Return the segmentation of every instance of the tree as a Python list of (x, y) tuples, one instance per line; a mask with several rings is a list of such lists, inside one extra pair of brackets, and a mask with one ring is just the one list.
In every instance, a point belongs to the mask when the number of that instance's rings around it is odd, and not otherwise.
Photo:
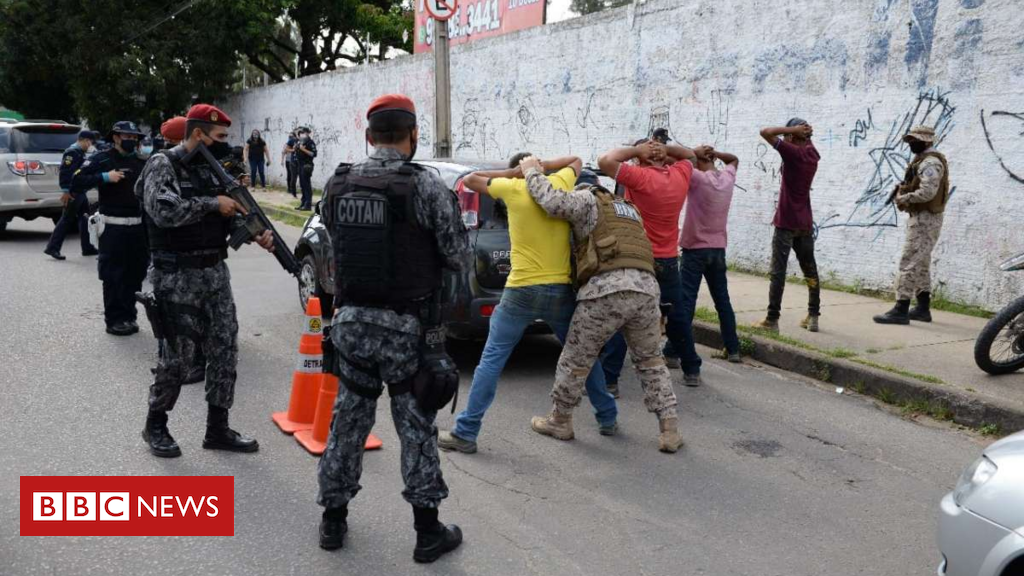
[(55, 71), (64, 69), (62, 52), (52, 50), (48, 41), (66, 20), (61, 12), (61, 0), (37, 0), (4, 2), (0, 3), (0, 103), (31, 118), (46, 118), (72, 120), (76, 118), (73, 101), (67, 97), (70, 87), (67, 76)]
[(607, 9), (619, 7), (626, 5), (634, 0), (572, 0), (570, 10), (580, 15), (585, 15), (601, 11)]

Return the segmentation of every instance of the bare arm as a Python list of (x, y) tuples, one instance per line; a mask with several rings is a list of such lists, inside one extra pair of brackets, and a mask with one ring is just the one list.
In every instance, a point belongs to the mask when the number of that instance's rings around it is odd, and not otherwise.
[(791, 135), (796, 135), (805, 138), (810, 138), (813, 132), (812, 126), (804, 124), (792, 127), (769, 127), (763, 128), (760, 132), (761, 137), (774, 147), (776, 141), (780, 136)]
[(566, 156), (542, 162), (543, 170), (548, 173), (556, 172), (566, 167), (572, 167), (578, 177), (582, 169), (582, 162), (580, 158), (575, 156)]
[(598, 166), (605, 175), (613, 179), (618, 172), (621, 164), (635, 158), (646, 158), (650, 153), (641, 146), (632, 146), (634, 147), (619, 148), (609, 151), (598, 158)]
[(243, 150), (243, 163), (247, 163), (249, 158), (249, 145), (250, 144), (246, 143)]
[(739, 162), (738, 157), (730, 153), (718, 151), (717, 150), (712, 152), (716, 159), (723, 161), (722, 162), (727, 165), (733, 165), (738, 167)]
[(660, 145), (664, 150), (665, 155), (675, 161), (688, 160), (696, 160), (696, 155), (694, 150), (677, 144), (669, 144), (665, 145)]

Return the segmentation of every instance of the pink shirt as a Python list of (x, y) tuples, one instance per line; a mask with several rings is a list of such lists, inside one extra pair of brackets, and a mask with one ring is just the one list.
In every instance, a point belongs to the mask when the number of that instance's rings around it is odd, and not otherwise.
[(617, 182), (626, 187), (625, 198), (634, 203), (641, 213), (645, 230), (653, 248), (654, 258), (674, 258), (678, 256), (679, 228), (679, 215), (686, 199), (693, 167), (689, 161), (680, 161), (666, 167), (648, 166), (635, 166), (625, 163), (621, 164), (615, 178)]
[(732, 164), (719, 171), (707, 171), (693, 170), (686, 205), (686, 211), (679, 246), (684, 249), (715, 248), (727, 248), (727, 223), (736, 177), (736, 165)]

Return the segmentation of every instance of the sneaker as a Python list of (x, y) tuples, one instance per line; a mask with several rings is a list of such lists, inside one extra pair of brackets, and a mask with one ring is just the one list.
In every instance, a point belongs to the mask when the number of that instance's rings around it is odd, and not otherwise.
[(681, 360), (677, 357), (666, 356), (664, 357), (667, 368), (677, 370), (681, 369)]
[(472, 454), (477, 452), (477, 442), (465, 440), (448, 431), (440, 431), (438, 438), (438, 447), (443, 450), (448, 451), (454, 451), (466, 454)]
[(615, 436), (618, 431), (618, 427), (617, 422), (613, 422), (610, 424), (599, 424), (599, 434), (603, 436)]
[(742, 359), (739, 352), (732, 352), (727, 355), (728, 362), (733, 363), (742, 363)]
[(771, 332), (778, 333), (779, 329), (778, 320), (767, 318), (761, 321), (753, 323), (751, 326), (756, 329), (765, 330)]
[(697, 387), (702, 384), (702, 380), (700, 374), (684, 374), (684, 385), (690, 387)]
[(800, 327), (805, 329), (810, 332), (819, 332), (819, 316), (808, 315), (800, 322)]

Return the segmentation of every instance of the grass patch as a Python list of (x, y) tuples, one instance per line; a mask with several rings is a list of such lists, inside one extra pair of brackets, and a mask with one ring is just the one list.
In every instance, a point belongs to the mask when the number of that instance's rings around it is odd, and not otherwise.
[(852, 357), (850, 360), (861, 364), (892, 373), (909, 378), (915, 379), (934, 384), (946, 384), (943, 380), (937, 377), (917, 373), (905, 370), (893, 366), (878, 363), (858, 357)]
[(887, 388), (883, 388), (878, 392), (877, 397), (881, 402), (892, 405), (897, 403), (897, 398), (895, 394), (891, 389)]
[(912, 416), (925, 415), (941, 421), (949, 421), (953, 419), (953, 412), (949, 407), (940, 402), (921, 399), (914, 399), (903, 402), (899, 407), (904, 416)]
[(719, 318), (716, 312), (707, 308), (702, 306), (699, 306), (695, 308), (694, 318), (698, 320), (714, 324), (719, 324)]
[(849, 388), (858, 394), (865, 395), (867, 391), (865, 383), (862, 381), (855, 381)]
[(831, 372), (831, 367), (828, 363), (816, 361), (814, 363), (814, 373), (813, 375), (817, 380), (828, 383), (832, 381)]
[(1000, 425), (996, 424), (983, 424), (978, 428), (978, 432), (985, 436), (997, 436), (1001, 435), (1001, 429)]
[(309, 217), (309, 212), (300, 212), (277, 206), (269, 205), (261, 206), (268, 218), (298, 228), (302, 228)]
[(840, 347), (826, 350), (826, 354), (834, 358), (851, 358), (855, 357), (859, 354), (854, 351)]
[(876, 354), (880, 352), (881, 350), (874, 348), (868, 348), (865, 352), (868, 354)]
[[(891, 291), (886, 291), (864, 287), (862, 279), (856, 279), (852, 285), (840, 282), (834, 272), (830, 272), (827, 278), (819, 279), (821, 288), (827, 290), (871, 297), (892, 302), (895, 298)], [(974, 305), (948, 299), (940, 288), (936, 289), (932, 296), (931, 309), (987, 319), (993, 318), (995, 313)], [(770, 274), (758, 270), (729, 264), (728, 270), (768, 279)], [(786, 282), (790, 284), (805, 284), (803, 277), (787, 275)]]

